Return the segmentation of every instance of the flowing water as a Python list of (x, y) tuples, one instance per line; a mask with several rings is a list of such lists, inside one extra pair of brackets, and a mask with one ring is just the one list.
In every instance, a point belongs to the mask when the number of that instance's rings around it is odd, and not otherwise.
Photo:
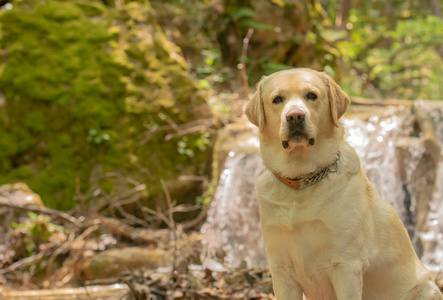
[[(426, 151), (423, 136), (413, 134), (413, 124), (409, 122), (410, 116), (410, 108), (402, 107), (389, 107), (380, 115), (375, 115), (365, 119), (349, 118), (343, 120), (346, 131), (345, 138), (356, 150), (361, 160), (362, 167), (372, 183), (384, 199), (395, 208), (405, 225), (415, 248), (424, 263), (436, 274), (443, 270), (443, 161), (436, 165), (432, 163)], [(202, 230), (205, 237), (205, 264), (216, 264), (221, 268), (237, 267), (243, 264), (249, 267), (266, 266), (266, 260), (261, 235), (258, 204), (254, 196), (253, 185), (254, 180), (263, 169), (258, 149), (258, 140), (248, 143), (247, 151), (243, 150), (241, 141), (228, 155), (214, 199), (208, 212), (208, 219)], [(433, 121), (435, 134), (441, 146), (443, 144), (443, 108), (426, 102), (420, 106)], [(251, 143), (256, 145), (255, 151), (251, 151)]]
[(263, 168), (258, 150), (258, 141), (255, 137), (246, 149), (232, 149), (227, 158), (224, 169), (221, 174), (215, 197), (208, 212), (207, 220), (201, 231), (205, 234), (206, 263), (214, 263), (221, 260), (229, 267), (236, 267), (244, 263), (249, 267), (266, 264), (266, 258), (262, 241), (258, 205), (254, 193), (254, 179), (262, 172)]
[[(427, 153), (422, 136), (411, 137), (406, 135), (408, 120), (410, 109), (403, 107), (391, 107), (381, 116), (372, 116), (366, 121), (355, 119), (343, 119), (346, 130), (345, 138), (356, 150), (360, 158), (362, 167), (373, 185), (383, 198), (395, 208), (407, 229), (416, 252), (425, 264), (436, 273), (442, 271), (443, 259), (443, 162), (441, 162), (428, 168), (431, 161)], [(441, 145), (443, 141), (443, 132), (441, 108), (426, 106), (427, 114), (433, 119), (434, 131)], [(418, 201), (422, 201), (427, 200), (428, 208), (423, 209)], [(402, 149), (405, 154), (401, 155)]]

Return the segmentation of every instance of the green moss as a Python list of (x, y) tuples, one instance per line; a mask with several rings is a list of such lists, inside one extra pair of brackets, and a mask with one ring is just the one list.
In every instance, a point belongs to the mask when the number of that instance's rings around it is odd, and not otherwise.
[(28, 180), (28, 179), (33, 177), (34, 173), (32, 169), (28, 166), (23, 165), (19, 167), (14, 169), (9, 173), (9, 177), (14, 178), (21, 180)]
[[(207, 133), (197, 132), (165, 142), (165, 136), (175, 131), (168, 127), (171, 119), (177, 126), (209, 115), (209, 110), (186, 66), (179, 49), (167, 40), (153, 17), (152, 10), (148, 4), (128, 3), (123, 10), (103, 6), (100, 1), (36, 1), (28, 0), (15, 3), (13, 10), (0, 12), (0, 46), (7, 55), (1, 57), (0, 89), (7, 100), (0, 118), (0, 182), (24, 180), (36, 192), (40, 194), (47, 205), (60, 209), (71, 209), (74, 205), (77, 177), (81, 193), (87, 193), (96, 182), (105, 193), (122, 193), (122, 180), (129, 178), (148, 185), (143, 194), (147, 202), (162, 198), (160, 179), (167, 181), (176, 179), (182, 171), (192, 167), (196, 174), (202, 174), (206, 168), (209, 147)], [(194, 200), (192, 194), (179, 196), (178, 201)], [(152, 131), (146, 139), (153, 123), (159, 131)]]

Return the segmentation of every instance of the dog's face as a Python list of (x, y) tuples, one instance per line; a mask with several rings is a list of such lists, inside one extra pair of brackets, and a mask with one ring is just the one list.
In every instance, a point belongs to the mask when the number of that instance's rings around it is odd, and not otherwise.
[(331, 77), (323, 73), (308, 69), (294, 69), (275, 73), (262, 79), (258, 84), (257, 91), (247, 106), (245, 112), (250, 121), (260, 128), (262, 143), (269, 144), (277, 144), (284, 149), (291, 151), (298, 147), (308, 148), (315, 146), (318, 138), (331, 135), (335, 127), (339, 127), (339, 119), (347, 109), (349, 102), (349, 98), (334, 81)]

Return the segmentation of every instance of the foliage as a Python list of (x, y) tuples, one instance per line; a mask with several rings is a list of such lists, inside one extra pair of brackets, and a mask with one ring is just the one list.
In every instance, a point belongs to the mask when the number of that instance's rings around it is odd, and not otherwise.
[[(148, 186), (142, 194), (145, 199), (151, 201), (162, 196), (160, 179), (174, 181), (180, 173), (202, 174), (206, 167), (210, 136), (204, 131), (189, 131), (178, 133), (185, 123), (211, 117), (204, 98), (190, 74), (178, 48), (167, 40), (153, 17), (149, 3), (131, 2), (119, 8), (106, 7), (98, 1), (28, 1), (14, 2), (14, 9), (0, 13), (2, 59), (0, 67), (0, 88), (4, 102), (0, 109), (0, 182), (25, 181), (53, 208), (69, 209), (75, 206), (75, 193), (116, 194), (125, 186), (132, 186), (131, 182), (145, 182)], [(179, 201), (191, 201), (197, 193), (195, 184), (188, 187), (187, 194)], [(170, 141), (165, 143), (166, 134), (172, 134)]]
[[(327, 18), (323, 18), (326, 12), (322, 6), (315, 1), (280, 1), (270, 0), (248, 1), (234, 1), (224, 0), (223, 20), (214, 25), (214, 29), (217, 34), (217, 40), (220, 46), (224, 63), (236, 67), (239, 62), (246, 63), (250, 85), (254, 84), (260, 77), (277, 71), (294, 67), (304, 67), (309, 66), (317, 69), (329, 71), (336, 67), (336, 60), (339, 53), (330, 42), (328, 36), (329, 32), (324, 29), (330, 27), (332, 22)], [(244, 47), (243, 40), (250, 28), (254, 30), (248, 46), (247, 56), (243, 54)]]
[(13, 235), (21, 237), (19, 238), (13, 238), (17, 243), (13, 247), (17, 253), (23, 252), (17, 249), (22, 248), (24, 251), (23, 256), (26, 257), (39, 253), (41, 244), (42, 245), (49, 242), (53, 237), (53, 235), (64, 235), (64, 228), (50, 222), (50, 217), (43, 215), (39, 215), (35, 213), (29, 212), (27, 217), (23, 223), (17, 223), (13, 222), (12, 226), (14, 229)]
[(385, 97), (411, 99), (443, 99), (443, 84), (441, 62), (443, 57), (443, 53), (439, 47), (443, 44), (443, 38), (440, 33), (443, 29), (443, 20), (436, 16), (429, 15), (425, 16), (419, 15), (413, 16), (411, 11), (407, 10), (400, 11), (402, 17), (392, 23), (388, 22), (386, 16), (381, 15), (369, 16), (363, 16), (361, 11), (354, 9), (351, 13), (348, 25), (349, 29), (349, 39), (336, 42), (342, 55), (342, 59), (351, 75), (344, 79), (344, 83), (351, 93), (375, 97)]
[[(23, 218), (22, 223), (16, 223), (14, 222), (11, 224), (13, 229), (9, 234), (7, 239), (9, 243), (8, 247), (13, 252), (12, 260), (17, 261), (24, 258), (40, 255), (55, 244), (67, 240), (67, 235), (63, 226), (57, 225), (51, 222), (50, 217), (43, 215), (39, 215), (28, 211), (28, 218)], [(41, 259), (31, 263), (27, 269), (30, 273), (35, 273), (44, 270), (46, 266), (46, 262), (50, 256), (44, 254)]]
[(200, 88), (210, 90), (212, 86), (220, 86), (233, 78), (232, 73), (223, 68), (220, 49), (217, 44), (213, 23), (217, 23), (221, 16), (213, 1), (202, 1), (198, 0), (182, 1), (173, 1), (151, 0), (158, 22), (170, 40), (180, 47), (187, 62), (190, 67), (190, 71), (194, 73), (197, 78), (201, 79), (199, 83)]
[[(271, 0), (243, 1), (237, 0), (214, 0), (210, 1), (189, 1), (173, 2), (174, 13), (161, 11), (160, 15), (170, 15), (162, 25), (166, 27), (169, 20), (179, 20), (174, 23), (176, 40), (179, 46), (185, 45), (179, 41), (186, 40), (188, 51), (194, 45), (193, 51), (204, 57), (210, 48), (218, 64), (203, 65), (201, 74), (210, 77), (210, 73), (219, 73), (222, 66), (230, 66), (238, 78), (237, 65), (241, 62), (246, 63), (250, 85), (255, 84), (261, 75), (293, 67), (310, 67), (321, 71), (325, 71), (336, 78), (350, 94), (377, 98), (436, 99), (443, 99), (443, 81), (441, 64), (443, 57), (442, 18), (435, 14), (429, 3), (396, 1), (365, 1), (351, 2), (350, 14), (343, 29), (335, 25), (344, 1), (328, 0), (301, 1)], [(255, 30), (250, 40), (247, 55), (243, 56), (243, 40), (249, 29)], [(188, 19), (197, 20), (198, 27), (188, 26)], [(184, 22), (184, 31), (180, 28)], [(220, 46), (211, 48), (211, 44)]]

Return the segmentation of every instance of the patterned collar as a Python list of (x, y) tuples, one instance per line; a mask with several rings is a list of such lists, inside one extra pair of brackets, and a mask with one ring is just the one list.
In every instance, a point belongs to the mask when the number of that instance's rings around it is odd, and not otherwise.
[(312, 185), (318, 182), (325, 177), (330, 173), (338, 172), (339, 164), (339, 160), (341, 156), (340, 151), (333, 162), (318, 172), (317, 173), (313, 173), (302, 175), (296, 178), (292, 179), (280, 176), (280, 175), (274, 172), (274, 176), (281, 182), (287, 186), (296, 189), (302, 189)]

